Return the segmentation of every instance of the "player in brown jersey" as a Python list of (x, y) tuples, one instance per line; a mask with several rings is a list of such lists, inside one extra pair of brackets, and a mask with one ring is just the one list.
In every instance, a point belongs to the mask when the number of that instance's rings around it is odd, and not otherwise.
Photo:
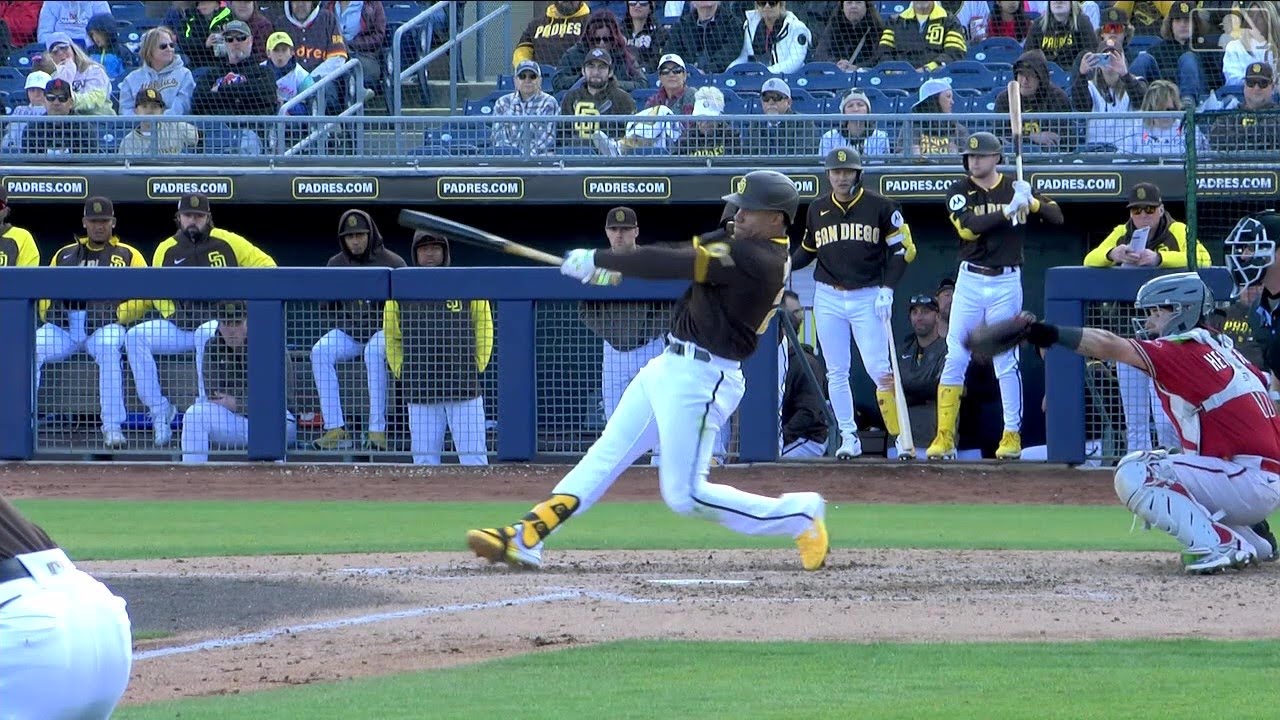
[(22, 515), (8, 500), (0, 496), (0, 716), (7, 718), (108, 718), (124, 692), (130, 676), (132, 661), (131, 625), (124, 600), (75, 566), (45, 531)]
[(745, 176), (735, 193), (723, 199), (737, 207), (732, 241), (694, 244), (683, 248), (643, 247), (622, 254), (609, 250), (572, 250), (567, 256), (561, 272), (584, 282), (598, 281), (602, 273), (613, 272), (653, 279), (686, 279), (693, 283), (675, 307), (666, 352), (647, 364), (628, 386), (600, 438), (555, 488), (551, 497), (509, 526), (468, 531), (467, 544), (481, 557), (518, 566), (540, 566), (543, 540), (576, 512), (583, 512), (599, 500), (621, 472), (660, 441), (659, 479), (662, 498), (676, 512), (712, 520), (738, 532), (757, 535), (791, 535), (796, 539), (804, 569), (815, 570), (824, 565), (829, 545), (824, 520), (825, 501), (814, 492), (787, 493), (778, 498), (764, 497), (707, 481), (714, 439), (746, 391), (740, 363), (754, 352), (780, 300), (789, 271), (787, 228), (798, 210), (799, 196), (791, 179), (775, 171), (754, 171)]

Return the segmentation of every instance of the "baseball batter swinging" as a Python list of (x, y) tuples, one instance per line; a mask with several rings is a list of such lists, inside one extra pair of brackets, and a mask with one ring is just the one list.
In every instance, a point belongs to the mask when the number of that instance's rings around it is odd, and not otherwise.
[[(971, 330), (980, 323), (991, 323), (1016, 316), (1022, 310), (1023, 294), (1021, 271), (1026, 224), (1019, 224), (1019, 214), (1034, 215), (1049, 223), (1061, 224), (1064, 218), (1060, 207), (1051, 199), (1032, 192), (1029, 182), (1013, 181), (996, 170), (1004, 151), (1001, 141), (989, 132), (978, 132), (967, 138), (962, 160), (968, 176), (952, 184), (946, 196), (950, 219), (961, 239), (959, 266), (947, 338), (947, 355), (938, 388), (938, 430), (926, 456), (931, 460), (956, 458), (956, 428), (963, 383), (971, 356), (964, 343)], [(997, 459), (1018, 459), (1021, 455), (1022, 387), (1016, 346), (993, 357), (1003, 408), (1004, 432), (996, 452)]]
[(877, 401), (888, 433), (897, 436), (899, 429), (889, 351), (888, 327), (895, 289), (916, 252), (909, 229), (896, 202), (861, 186), (862, 164), (858, 151), (844, 146), (830, 151), (823, 162), (833, 192), (809, 205), (805, 238), (792, 257), (793, 269), (803, 268), (816, 258), (814, 312), (817, 333), (827, 365), (828, 391), (842, 438), (836, 457), (849, 460), (862, 454), (849, 376), (851, 338), (856, 341), (865, 369), (876, 386)]
[(753, 171), (738, 185), (738, 192), (723, 198), (737, 207), (733, 240), (678, 248), (642, 247), (629, 252), (577, 249), (568, 253), (561, 272), (586, 283), (599, 282), (604, 273), (615, 272), (653, 279), (686, 279), (693, 282), (674, 309), (666, 351), (646, 364), (627, 387), (599, 439), (554, 489), (551, 497), (508, 526), (468, 531), (467, 544), (478, 556), (516, 566), (540, 567), (544, 540), (572, 516), (594, 505), (628, 466), (660, 441), (659, 479), (662, 498), (676, 512), (712, 520), (740, 533), (759, 535), (792, 535), (795, 539), (806, 571), (824, 566), (829, 545), (824, 521), (825, 501), (815, 492), (786, 493), (776, 498), (756, 495), (706, 480), (715, 437), (733, 413), (746, 390), (740, 364), (754, 352), (780, 300), (789, 271), (787, 228), (798, 210), (799, 196), (791, 179), (775, 171)]

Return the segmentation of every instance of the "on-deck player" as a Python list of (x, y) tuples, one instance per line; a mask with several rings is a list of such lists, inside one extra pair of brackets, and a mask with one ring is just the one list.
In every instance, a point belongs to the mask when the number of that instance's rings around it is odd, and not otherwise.
[(896, 436), (899, 431), (886, 326), (892, 310), (894, 290), (916, 253), (910, 231), (896, 202), (861, 186), (862, 164), (858, 151), (844, 146), (830, 151), (823, 162), (833, 192), (808, 206), (806, 235), (792, 258), (793, 269), (803, 268), (816, 258), (814, 312), (817, 333), (828, 370), (828, 391), (842, 438), (835, 457), (848, 460), (862, 454), (849, 378), (851, 338), (856, 341), (865, 369), (876, 387), (877, 401), (888, 433)]
[(1187, 573), (1204, 574), (1275, 558), (1277, 546), (1266, 519), (1280, 504), (1280, 419), (1269, 395), (1266, 376), (1235, 350), (1230, 339), (1210, 330), (1205, 323), (1213, 308), (1213, 295), (1196, 273), (1186, 272), (1151, 279), (1138, 290), (1135, 306), (1149, 313), (1142, 328), (1145, 339), (1125, 339), (1104, 330), (1032, 323), (1026, 339), (1038, 347), (1061, 346), (1085, 356), (1132, 365), (1148, 374), (1154, 381), (1167, 414), (1176, 426), (1184, 454), (1169, 455), (1166, 451), (1137, 451), (1124, 456), (1115, 470), (1115, 490), (1128, 509), (1150, 525), (1164, 530), (1184, 545), (1183, 564)]
[[(962, 155), (967, 176), (950, 185), (947, 202), (951, 221), (960, 236), (960, 265), (953, 298), (947, 337), (947, 355), (938, 389), (938, 431), (926, 454), (929, 459), (953, 459), (956, 455), (956, 427), (963, 384), (971, 356), (963, 343), (974, 326), (1009, 319), (1022, 311), (1023, 295), (1021, 272), (1026, 225), (1019, 225), (1018, 212), (1024, 211), (1054, 225), (1063, 223), (1062, 209), (1051, 199), (1032, 192), (1029, 183), (1013, 181), (997, 171), (1004, 150), (1001, 141), (989, 132), (978, 132), (967, 138)], [(995, 456), (1000, 459), (1018, 459), (1021, 455), (1022, 388), (1017, 347), (993, 357), (1003, 408), (1004, 431)]]
[(561, 272), (586, 283), (597, 282), (609, 271), (656, 279), (687, 279), (693, 282), (674, 309), (666, 351), (646, 364), (627, 387), (599, 439), (554, 489), (552, 495), (510, 526), (468, 531), (467, 543), (478, 556), (516, 566), (540, 566), (543, 541), (575, 513), (583, 512), (598, 501), (622, 472), (660, 441), (659, 479), (662, 498), (676, 512), (712, 520), (740, 533), (759, 535), (789, 535), (795, 538), (805, 570), (823, 567), (829, 546), (824, 520), (825, 501), (817, 492), (794, 492), (771, 498), (708, 482), (707, 477), (715, 436), (733, 413), (746, 390), (740, 364), (754, 352), (782, 296), (789, 269), (787, 228), (798, 209), (799, 198), (793, 181), (777, 171), (753, 171), (743, 178), (736, 193), (723, 198), (737, 207), (733, 240), (677, 248), (643, 247), (622, 254), (609, 250), (572, 250), (567, 256)]

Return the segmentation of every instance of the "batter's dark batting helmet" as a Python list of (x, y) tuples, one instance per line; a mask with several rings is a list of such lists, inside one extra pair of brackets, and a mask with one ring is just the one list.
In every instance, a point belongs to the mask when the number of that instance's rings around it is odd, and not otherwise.
[(964, 168), (968, 172), (968, 157), (972, 155), (995, 155), (1001, 158), (998, 162), (1002, 162), (1002, 158), (1004, 147), (1002, 141), (990, 132), (978, 132), (969, 136), (965, 142), (965, 146), (962, 152), (962, 161)]
[(798, 210), (799, 196), (794, 183), (785, 175), (779, 172), (770, 170), (758, 170), (749, 173), (737, 181), (736, 192), (721, 198), (738, 208), (749, 210), (771, 210), (783, 212), (789, 225), (793, 220)]
[(825, 156), (824, 163), (824, 169), (828, 170), (839, 169), (845, 169), (862, 170), (863, 168), (860, 154), (857, 150), (847, 147), (840, 147), (832, 150)]

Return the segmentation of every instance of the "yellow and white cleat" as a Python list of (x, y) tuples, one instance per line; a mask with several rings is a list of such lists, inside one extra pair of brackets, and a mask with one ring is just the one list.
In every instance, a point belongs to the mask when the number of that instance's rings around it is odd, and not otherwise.
[(1005, 431), (1002, 436), (1001, 440), (995, 454), (996, 458), (1002, 460), (1016, 460), (1020, 459), (1022, 451), (1021, 437), (1019, 432), (1009, 431)]
[(926, 451), (926, 455), (929, 460), (948, 460), (955, 459), (957, 455), (955, 435), (953, 431), (947, 430), (939, 429), (935, 438)]

